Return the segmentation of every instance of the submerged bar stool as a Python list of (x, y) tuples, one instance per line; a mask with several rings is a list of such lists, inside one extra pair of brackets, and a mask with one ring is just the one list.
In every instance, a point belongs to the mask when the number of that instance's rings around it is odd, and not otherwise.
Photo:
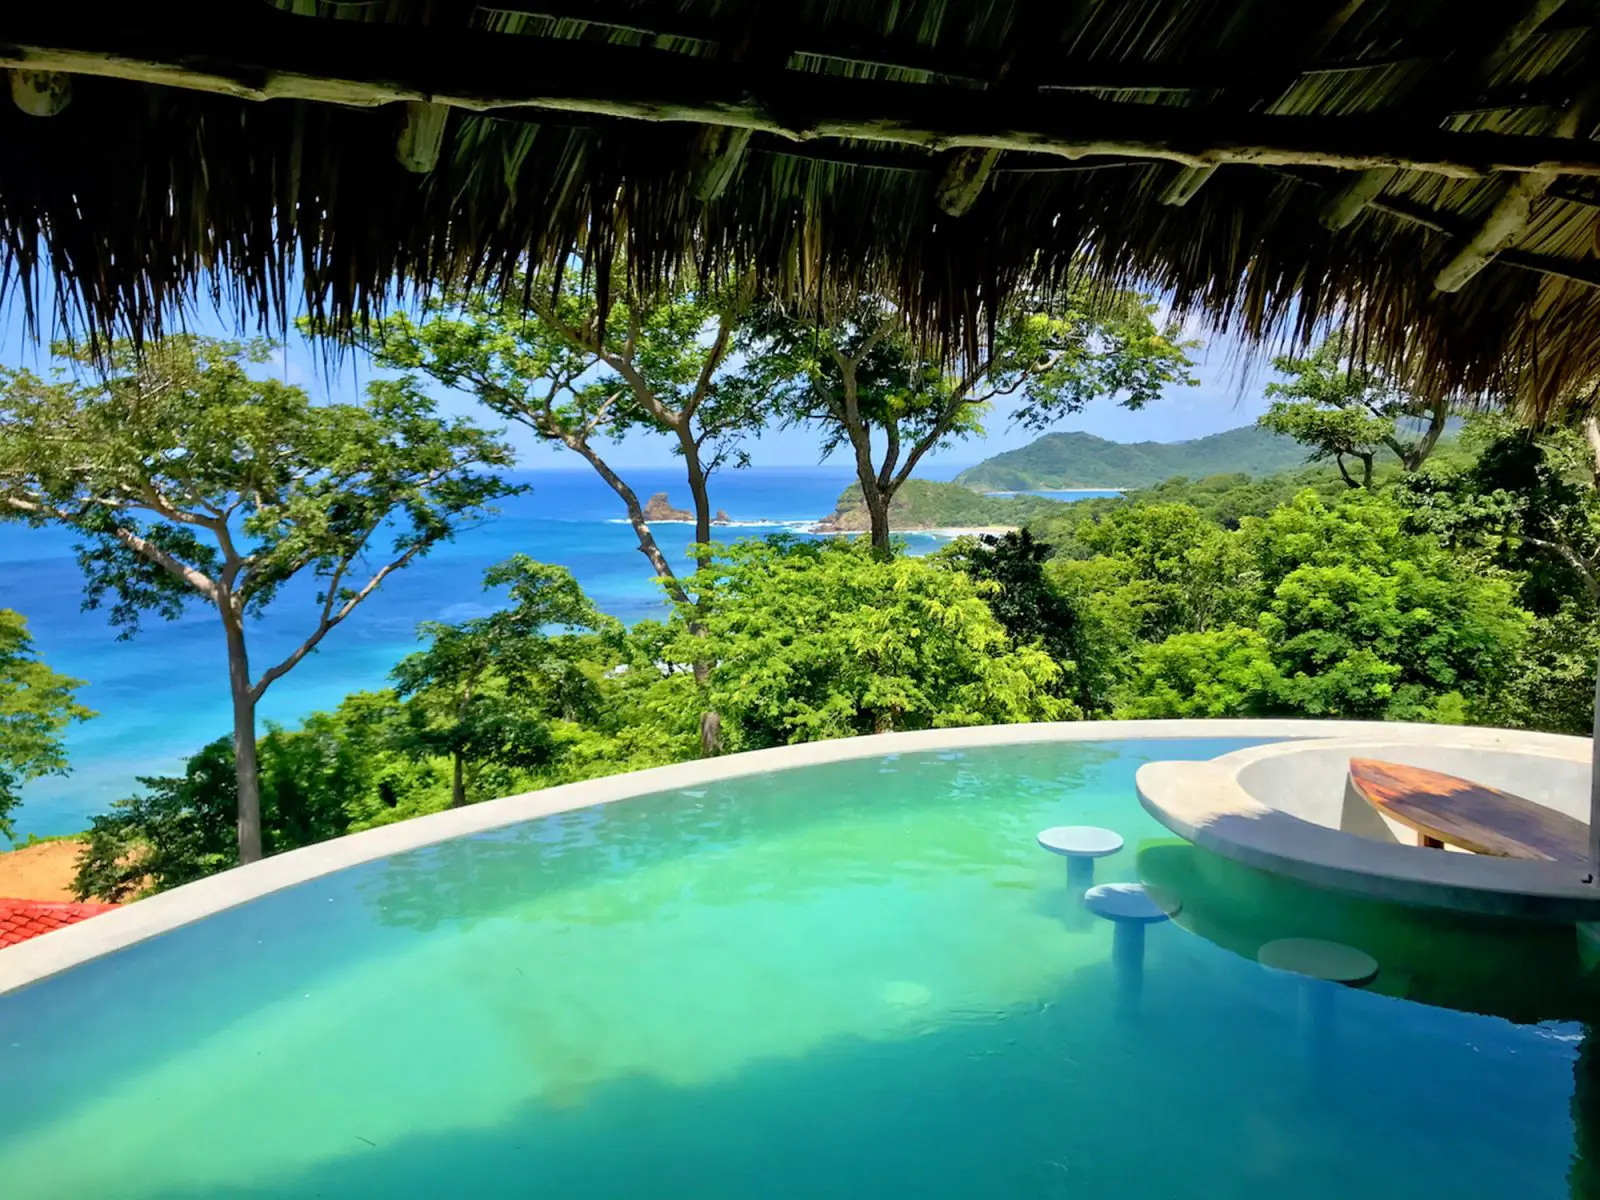
[(1084, 900), (1089, 911), (1114, 923), (1113, 944), (1113, 961), (1120, 990), (1127, 999), (1136, 999), (1142, 990), (1142, 969), (1146, 926), (1169, 920), (1181, 910), (1181, 904), (1176, 896), (1161, 889), (1134, 883), (1115, 883), (1094, 886), (1085, 893)]
[(1116, 853), (1123, 848), (1124, 839), (1112, 830), (1087, 826), (1059, 826), (1045, 829), (1037, 835), (1038, 844), (1046, 850), (1067, 858), (1067, 883), (1076, 888), (1088, 888), (1093, 882), (1096, 860)]
[(1285, 938), (1264, 943), (1258, 952), (1258, 962), (1267, 969), (1297, 976), (1300, 984), (1300, 1019), (1304, 1037), (1313, 1065), (1318, 1071), (1325, 1069), (1332, 1047), (1335, 1003), (1341, 986), (1360, 988), (1372, 982), (1379, 974), (1379, 964), (1372, 956), (1354, 947), (1329, 941), (1306, 938)]

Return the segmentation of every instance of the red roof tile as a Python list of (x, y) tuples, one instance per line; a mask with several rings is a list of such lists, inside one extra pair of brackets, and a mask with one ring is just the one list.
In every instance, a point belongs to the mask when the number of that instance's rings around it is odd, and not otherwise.
[(113, 909), (117, 905), (98, 903), (60, 903), (0, 898), (0, 948), (18, 943)]

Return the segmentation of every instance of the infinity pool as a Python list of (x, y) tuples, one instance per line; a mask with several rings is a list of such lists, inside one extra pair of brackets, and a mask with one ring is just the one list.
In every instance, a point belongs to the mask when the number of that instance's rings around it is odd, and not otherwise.
[[(1141, 812), (1132, 773), (1151, 758), (1210, 757), (1244, 743), (1164, 740), (1020, 746), (864, 759), (734, 780), (582, 810), (356, 867), (191, 925), (0, 998), (0, 1195), (7, 1197), (988, 1197), (1592, 1197), (1600, 1155), (1600, 1052), (1587, 1041), (1592, 1001), (1577, 967), (1572, 931), (1455, 927), (1397, 910), (1349, 910), (1194, 855)], [(1038, 829), (1065, 823), (1110, 826), (1128, 845), (1098, 866), (1101, 882), (1157, 876), (1186, 900), (1181, 919), (1149, 930), (1140, 994), (1116, 986), (1109, 925), (1083, 912), (1058, 860), (1035, 846)], [(1255, 964), (1260, 938), (1367, 928), (1384, 972), (1369, 990), (1345, 990), (1311, 1023), (1302, 982)]]

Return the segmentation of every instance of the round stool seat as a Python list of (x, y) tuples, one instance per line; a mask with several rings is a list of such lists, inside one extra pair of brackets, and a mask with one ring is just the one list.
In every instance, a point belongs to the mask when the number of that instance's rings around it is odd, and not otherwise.
[(1113, 831), (1097, 827), (1083, 826), (1059, 826), (1045, 829), (1037, 835), (1038, 844), (1047, 850), (1060, 855), (1092, 859), (1110, 855), (1122, 850), (1124, 843), (1123, 837)]
[(1259, 949), (1258, 960), (1264, 967), (1329, 982), (1358, 986), (1372, 981), (1379, 973), (1379, 964), (1373, 957), (1354, 947), (1324, 940), (1304, 938), (1288, 938), (1268, 942)]
[(1084, 894), (1084, 903), (1089, 910), (1097, 915), (1120, 924), (1147, 925), (1167, 920), (1181, 911), (1181, 903), (1176, 896), (1161, 889), (1133, 883), (1098, 884)]

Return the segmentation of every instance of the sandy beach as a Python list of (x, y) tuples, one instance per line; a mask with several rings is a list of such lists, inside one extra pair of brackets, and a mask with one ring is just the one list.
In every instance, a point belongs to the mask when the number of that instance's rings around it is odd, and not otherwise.
[(1000, 537), (1017, 530), (1015, 526), (980, 526), (978, 527), (946, 527), (910, 530), (897, 530), (893, 532), (918, 532), (943, 537), (955, 538), (965, 536), (991, 536)]

